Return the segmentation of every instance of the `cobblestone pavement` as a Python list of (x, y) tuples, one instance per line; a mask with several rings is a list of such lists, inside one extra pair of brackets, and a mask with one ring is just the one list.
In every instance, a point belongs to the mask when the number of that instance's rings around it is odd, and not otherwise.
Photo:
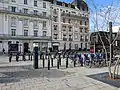
[[(0, 57), (0, 90), (120, 90), (120, 88), (117, 88), (104, 83), (90, 78), (85, 76), (98, 73), (105, 72), (107, 71), (107, 68), (95, 68), (89, 69), (84, 67), (80, 67), (80, 66), (76, 67), (68, 66), (70, 67), (66, 69), (65, 66), (60, 67), (60, 69), (58, 69), (55, 67), (51, 68), (51, 70), (47, 70), (47, 68), (40, 68), (35, 70), (34, 68), (33, 70), (33, 61), (21, 61), (19, 62), (13, 61), (10, 63), (8, 63), (8, 58), (6, 57)], [(54, 66), (55, 64), (57, 62), (54, 62)], [(39, 64), (40, 66), (40, 63)]]

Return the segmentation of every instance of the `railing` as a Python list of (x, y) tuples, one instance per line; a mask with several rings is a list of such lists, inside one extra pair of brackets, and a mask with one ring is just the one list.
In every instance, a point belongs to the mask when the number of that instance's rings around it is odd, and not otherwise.
[(47, 15), (44, 16), (42, 13), (36, 14), (34, 12), (26, 13), (25, 13), (21, 10), (16, 11), (18, 10), (15, 11), (17, 12), (13, 12), (9, 9), (4, 7), (0, 7), (0, 11), (1, 13), (12, 14), (20, 15), (32, 17), (41, 18), (46, 18), (47, 19), (51, 16)]
[(69, 38), (69, 41), (73, 41), (73, 39), (71, 38)]
[(74, 17), (78, 18), (81, 17), (89, 17), (89, 13), (87, 12), (82, 12), (82, 13), (78, 15), (79, 14), (73, 14), (65, 13), (61, 13), (61, 16)]
[(31, 40), (51, 40), (51, 36), (38, 36), (30, 35), (26, 36), (22, 35), (11, 36), (10, 34), (0, 34), (0, 38), (3, 39), (15, 39), (26, 40), (30, 39)]
[(67, 41), (67, 38), (63, 38), (63, 41)]

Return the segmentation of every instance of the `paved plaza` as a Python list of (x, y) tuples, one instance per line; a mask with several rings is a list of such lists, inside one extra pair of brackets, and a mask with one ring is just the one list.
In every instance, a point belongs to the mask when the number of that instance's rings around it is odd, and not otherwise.
[[(77, 66), (78, 67), (73, 67), (71, 63), (71, 66), (69, 63), (69, 68), (66, 69), (64, 65), (65, 64), (64, 61), (66, 60), (62, 60), (62, 65), (59, 70), (58, 68), (57, 70), (55, 59), (54, 62), (54, 67), (49, 70), (47, 70), (47, 61), (46, 64), (46, 68), (43, 69), (41, 63), (39, 59), (39, 69), (33, 69), (33, 61), (22, 61), (16, 62), (14, 59), (10, 64), (8, 61), (8, 57), (4, 56), (0, 56), (0, 90), (120, 90), (120, 88), (117, 88), (115, 87), (104, 83), (87, 77), (87, 75), (97, 74), (98, 73), (106, 72), (108, 71), (107, 67), (101, 68), (88, 68)], [(40, 66), (41, 64), (41, 68)]]

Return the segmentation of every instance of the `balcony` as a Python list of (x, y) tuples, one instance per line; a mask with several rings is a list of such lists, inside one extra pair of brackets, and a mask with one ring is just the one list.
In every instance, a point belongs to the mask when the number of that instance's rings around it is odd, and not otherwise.
[(71, 38), (69, 38), (69, 41), (73, 41), (73, 39)]
[(7, 8), (1, 7), (0, 8), (0, 13), (11, 14), (19, 15), (24, 16), (32, 17), (41, 18), (49, 19), (50, 16), (48, 15), (45, 16), (41, 13), (37, 14), (33, 13), (35, 12), (25, 13), (21, 10), (14, 12), (13, 12)]
[(49, 40), (47, 41), (51, 40), (51, 36), (39, 36), (35, 37), (34, 35), (30, 35), (26, 36), (22, 35), (11, 36), (10, 34), (0, 34), (0, 39), (13, 39), (26, 40)]
[(67, 41), (67, 38), (63, 38), (63, 41)]
[(61, 16), (69, 18), (69, 19), (72, 18), (78, 19), (83, 18), (84, 19), (89, 18), (89, 15), (85, 14), (81, 15), (76, 15), (72, 14), (70, 15), (67, 13), (63, 14), (61, 14)]

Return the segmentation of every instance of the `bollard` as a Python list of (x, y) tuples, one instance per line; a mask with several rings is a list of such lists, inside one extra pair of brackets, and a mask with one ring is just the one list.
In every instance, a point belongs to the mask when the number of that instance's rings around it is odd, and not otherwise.
[(48, 55), (48, 70), (50, 70), (50, 57)]
[(18, 63), (19, 56), (18, 52), (16, 56), (16, 60)]
[(74, 67), (76, 67), (76, 59), (74, 59)]
[(61, 67), (61, 55), (59, 53), (59, 63)]
[(43, 69), (45, 66), (45, 62), (44, 53), (43, 56)]
[(9, 62), (11, 62), (12, 57), (12, 53), (10, 51), (9, 58)]
[(32, 60), (32, 52), (31, 54), (31, 62)]
[(34, 47), (34, 69), (38, 69), (38, 47)]
[(30, 60), (30, 52), (28, 55), (28, 59)]
[(68, 68), (68, 58), (67, 56), (66, 63), (66, 68)]
[(53, 68), (53, 56), (52, 54), (51, 61), (51, 65)]
[(59, 57), (57, 60), (57, 67), (59, 70), (59, 64), (60, 66), (59, 61)]

